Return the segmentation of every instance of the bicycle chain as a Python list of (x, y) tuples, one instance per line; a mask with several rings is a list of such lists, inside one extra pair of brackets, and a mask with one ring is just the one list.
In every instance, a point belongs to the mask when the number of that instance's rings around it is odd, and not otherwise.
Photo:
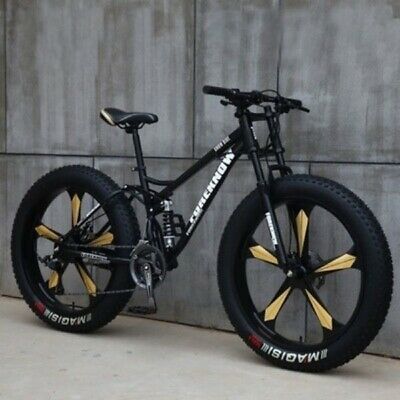
[[(103, 246), (99, 247), (92, 246), (93, 249), (129, 249), (133, 250), (136, 246), (128, 245), (101, 245)], [(91, 247), (90, 244), (68, 244), (69, 247), (81, 248), (85, 248), (86, 249), (89, 247)]]
[[(108, 291), (104, 291), (96, 292), (96, 296), (99, 295), (111, 295), (127, 293), (135, 291), (136, 288), (132, 288), (134, 289), (124, 289)], [(83, 293), (82, 292), (79, 292), (75, 293), (71, 293), (57, 294), (57, 296), (90, 296), (87, 292)]]

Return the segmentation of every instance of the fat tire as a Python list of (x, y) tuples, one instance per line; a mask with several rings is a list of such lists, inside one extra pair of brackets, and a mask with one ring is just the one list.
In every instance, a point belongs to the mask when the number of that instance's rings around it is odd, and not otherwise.
[[(72, 186), (78, 184), (96, 194), (98, 201), (103, 201), (116, 191), (119, 190), (119, 186), (108, 176), (93, 168), (80, 165), (73, 165), (56, 169), (41, 177), (27, 192), (20, 205), (15, 218), (12, 231), (11, 248), (13, 271), (20, 291), (24, 299), (33, 312), (42, 320), (54, 328), (64, 331), (73, 332), (90, 332), (104, 326), (113, 320), (122, 310), (129, 300), (131, 292), (115, 295), (105, 295), (91, 312), (90, 319), (86, 318), (85, 322), (78, 325), (63, 324), (60, 318), (52, 318), (49, 312), (53, 311), (49, 305), (42, 302), (31, 287), (25, 271), (28, 266), (23, 259), (24, 233), (34, 208), (43, 199), (43, 193), (59, 188), (60, 183)], [(113, 197), (107, 207), (110, 217), (113, 221), (113, 226), (117, 227), (118, 245), (133, 245), (137, 243), (140, 237), (140, 231), (137, 219), (131, 205), (122, 193)], [(134, 287), (128, 267), (120, 265), (113, 274), (112, 282), (109, 290), (125, 289)], [(68, 318), (57, 311), (57, 316)]]
[[(273, 357), (262, 350), (262, 343), (270, 344), (251, 323), (241, 306), (235, 287), (234, 269), (238, 262), (245, 238), (249, 233), (249, 226), (254, 225), (263, 213), (263, 209), (258, 191), (251, 192), (239, 205), (233, 213), (224, 231), (220, 244), (218, 260), (218, 281), (220, 293), (225, 310), (235, 330), (249, 347), (265, 359), (280, 367), (288, 369), (309, 372), (318, 372), (328, 370), (345, 364), (362, 352), (373, 340), (384, 323), (389, 307), (392, 294), (393, 280), (393, 270), (390, 250), (384, 233), (375, 217), (367, 206), (352, 192), (338, 183), (324, 178), (307, 175), (293, 175), (276, 180), (272, 188), (272, 203), (292, 197), (296, 199), (299, 195), (305, 199), (317, 200), (340, 213), (361, 237), (364, 253), (364, 266), (366, 273), (365, 295), (355, 318), (346, 332), (328, 347), (327, 357), (314, 362), (289, 362)], [(280, 350), (285, 350), (283, 345)]]

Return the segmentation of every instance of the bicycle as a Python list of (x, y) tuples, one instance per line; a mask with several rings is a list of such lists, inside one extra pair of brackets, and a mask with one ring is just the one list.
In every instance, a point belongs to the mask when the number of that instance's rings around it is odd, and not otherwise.
[[(368, 207), (353, 193), (341, 185), (325, 178), (302, 174), (297, 176), (286, 164), (280, 134), (280, 116), (292, 110), (310, 111), (298, 100), (284, 97), (275, 91), (250, 91), (204, 86), (203, 93), (223, 97), (220, 104), (233, 107), (240, 126), (174, 180), (160, 180), (147, 175), (139, 134), (141, 127), (158, 121), (156, 114), (127, 112), (112, 108), (103, 109), (99, 115), (108, 125), (120, 127), (133, 138), (139, 184), (120, 187), (106, 175), (96, 169), (79, 165), (68, 166), (53, 170), (38, 180), (26, 194), (17, 212), (12, 233), (12, 257), (14, 273), (24, 299), (37, 316), (54, 328), (71, 332), (89, 332), (106, 325), (125, 307), (135, 289), (141, 288), (147, 291), (148, 305), (131, 309), (136, 314), (154, 313), (157, 309), (154, 290), (178, 264), (178, 259), (232, 168), (242, 155), (246, 155), (253, 166), (257, 187), (238, 206), (228, 221), (221, 240), (218, 258), (218, 282), (223, 305), (234, 328), (247, 345), (264, 358), (281, 367), (303, 371), (322, 371), (344, 364), (364, 350), (378, 332), (385, 319), (391, 301), (393, 273), (389, 247), (381, 227)], [(187, 222), (173, 210), (171, 201), (174, 191), (216, 158), (220, 163)], [(281, 320), (295, 292), (304, 302), (305, 322), (310, 326), (294, 335)], [(266, 122), (269, 134), (266, 145), (261, 147), (252, 126), (257, 120)], [(132, 204), (133, 200), (144, 205), (146, 224), (142, 235)], [(345, 275), (345, 292), (354, 296), (353, 301), (337, 302), (340, 273)], [(333, 278), (334, 292), (322, 298), (322, 292)], [(327, 255), (339, 242), (346, 246), (339, 254)], [(279, 279), (278, 289), (268, 295), (263, 291)], [(291, 322), (301, 313), (297, 307), (285, 320)], [(267, 176), (261, 163), (265, 158), (268, 168)], [(333, 298), (334, 312), (327, 305)], [(250, 111), (251, 106), (259, 107), (259, 112)]]

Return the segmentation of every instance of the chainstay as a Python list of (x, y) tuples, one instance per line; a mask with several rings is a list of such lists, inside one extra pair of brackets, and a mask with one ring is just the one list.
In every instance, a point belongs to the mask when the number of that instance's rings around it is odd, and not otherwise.
[(113, 250), (118, 249), (128, 249), (132, 250), (137, 246), (127, 245), (102, 245), (101, 247), (95, 246), (90, 246), (90, 244), (68, 244), (68, 247), (83, 248), (87, 249), (88, 247), (95, 249), (93, 250), (109, 249)]
[[(96, 296), (99, 295), (114, 295), (134, 292), (135, 288), (131, 289), (125, 289), (105, 291), (96, 292)], [(128, 249), (132, 250), (137, 246), (123, 245), (105, 245), (100, 247), (102, 248), (100, 249), (108, 249), (112, 250), (119, 249)], [(61, 297), (62, 296), (88, 296), (88, 292), (77, 292), (73, 293), (69, 293), (59, 294), (57, 296)], [(70, 247), (81, 248), (87, 249), (91, 245), (75, 244), (69, 244)], [(91, 247), (94, 249), (98, 249), (97, 247), (93, 246)]]
[[(125, 289), (106, 291), (102, 291), (96, 292), (96, 296), (99, 295), (113, 295), (127, 293), (134, 292), (135, 290), (135, 288), (131, 289)], [(91, 296), (87, 293), (89, 292), (77, 292), (75, 293), (68, 293), (60, 294), (56, 295), (59, 297), (64, 296)]]

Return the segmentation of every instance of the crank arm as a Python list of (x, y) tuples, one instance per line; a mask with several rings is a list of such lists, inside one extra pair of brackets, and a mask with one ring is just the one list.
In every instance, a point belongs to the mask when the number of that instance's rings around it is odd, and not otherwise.
[[(131, 313), (142, 315), (153, 314), (157, 312), (157, 307), (155, 298), (154, 293), (153, 280), (151, 270), (149, 266), (144, 270), (145, 288), (147, 293), (148, 301), (148, 306), (138, 306), (130, 307), (129, 310)], [(141, 287), (143, 286), (138, 286)]]
[(157, 309), (156, 303), (154, 295), (153, 286), (152, 274), (150, 268), (145, 270), (144, 274), (146, 283), (146, 288), (148, 299), (148, 307), (150, 311), (151, 309), (151, 313), (156, 313)]

